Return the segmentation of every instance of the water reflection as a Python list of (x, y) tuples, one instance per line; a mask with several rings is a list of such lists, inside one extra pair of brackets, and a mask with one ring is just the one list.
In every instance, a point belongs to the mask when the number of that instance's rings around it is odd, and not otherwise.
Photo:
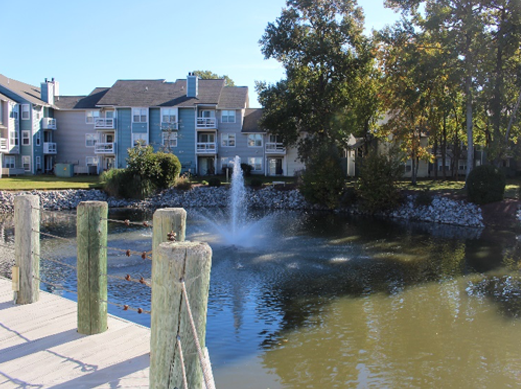
[[(461, 227), (446, 229), (422, 223), (406, 223), (324, 214), (286, 213), (272, 217), (273, 223), (262, 236), (263, 244), (253, 247), (232, 247), (222, 241), (203, 218), (188, 210), (189, 220), (187, 239), (209, 241), (214, 254), (211, 278), (208, 318), (207, 339), (218, 387), (237, 388), (456, 387), (466, 388), (520, 386), (521, 361), (515, 340), (521, 335), (517, 319), (521, 311), (520, 248), (513, 234), (496, 239), (495, 235)], [(65, 241), (43, 238), (41, 253), (75, 265), (74, 222), (63, 218), (42, 224), (42, 231), (58, 232), (72, 240)], [(147, 252), (151, 246), (151, 232), (148, 228), (110, 223), (109, 228), (109, 246)], [(139, 285), (110, 280), (109, 285), (109, 301), (150, 309), (150, 290)], [(120, 251), (109, 251), (109, 274), (150, 277), (150, 263), (137, 256), (128, 257)], [(42, 261), (42, 276), (75, 289), (75, 271)], [(110, 312), (148, 326), (149, 316), (109, 307)], [(151, 220), (151, 214), (112, 214), (111, 218)], [(9, 227), (3, 226), (9, 236)]]

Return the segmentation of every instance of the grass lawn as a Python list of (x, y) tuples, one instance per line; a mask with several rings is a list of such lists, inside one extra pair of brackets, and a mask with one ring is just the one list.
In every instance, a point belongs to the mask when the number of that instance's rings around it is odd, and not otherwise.
[(71, 189), (89, 189), (100, 188), (99, 177), (94, 175), (92, 176), (76, 176), (68, 178), (62, 177), (56, 177), (52, 175), (44, 175), (30, 176), (26, 176), (6, 177), (5, 176), (0, 179), (0, 190), (44, 190)]

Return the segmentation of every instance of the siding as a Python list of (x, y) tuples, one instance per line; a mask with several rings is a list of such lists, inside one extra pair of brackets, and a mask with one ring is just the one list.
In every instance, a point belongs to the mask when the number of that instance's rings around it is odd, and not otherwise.
[(153, 146), (155, 151), (161, 150), (162, 146), (162, 138), (160, 126), (160, 108), (150, 108), (149, 113), (150, 128), (149, 133), (149, 143)]
[(118, 128), (116, 137), (117, 147), (117, 153), (115, 165), (119, 168), (126, 168), (126, 159), (128, 156), (127, 149), (131, 147), (131, 130), (132, 126), (131, 119), (131, 109), (129, 108), (117, 109), (117, 128)]
[(305, 164), (298, 160), (298, 156), (297, 149), (295, 148), (288, 148), (287, 151), (286, 158), (285, 163), (286, 161), (286, 166), (283, 168), (286, 176), (294, 176), (296, 172), (305, 168)]
[(85, 123), (85, 111), (56, 111), (54, 114), (58, 124), (57, 130), (52, 132), (53, 140), (57, 145), (56, 163), (74, 163), (82, 167), (86, 166), (86, 156), (95, 156), (94, 147), (86, 147), (85, 134), (90, 133), (95, 133), (94, 124), (89, 124)]
[(195, 113), (194, 109), (185, 109), (179, 108), (179, 121), (178, 142), (178, 146), (173, 149), (174, 154), (178, 157), (183, 167), (183, 171), (191, 169), (191, 172), (195, 172), (196, 161), (195, 146), (196, 133), (195, 126)]

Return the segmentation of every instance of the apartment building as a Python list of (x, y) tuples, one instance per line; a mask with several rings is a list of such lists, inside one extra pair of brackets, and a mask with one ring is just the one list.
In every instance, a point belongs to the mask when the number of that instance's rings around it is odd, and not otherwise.
[(0, 141), (1, 171), (3, 175), (27, 174), (37, 174), (52, 171), (57, 153), (57, 145), (53, 138), (58, 127), (54, 114), (56, 107), (54, 103), (55, 96), (59, 94), (59, 84), (53, 79), (44, 81), (40, 88), (0, 75)]

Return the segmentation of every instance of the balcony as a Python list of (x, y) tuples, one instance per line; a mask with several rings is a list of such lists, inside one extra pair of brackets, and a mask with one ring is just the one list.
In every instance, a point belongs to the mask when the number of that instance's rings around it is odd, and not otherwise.
[(55, 143), (48, 142), (44, 142), (43, 146), (43, 153), (46, 154), (56, 154), (57, 152), (57, 144)]
[(114, 118), (96, 118), (94, 121), (94, 128), (97, 129), (115, 129), (116, 119)]
[(285, 155), (286, 153), (286, 149), (283, 145), (282, 143), (278, 143), (268, 142), (267, 141), (265, 150), (267, 155), (268, 154), (274, 155), (276, 154), (281, 155)]
[(4, 138), (0, 138), (0, 152), (7, 152), (9, 148), (8, 145), (8, 139)]
[(57, 128), (57, 124), (56, 119), (47, 117), (44, 117), (42, 120), (42, 129), (47, 130), (45, 129), (56, 130)]
[(115, 154), (116, 144), (117, 143), (96, 143), (94, 151), (95, 154)]
[(178, 130), (178, 122), (161, 122), (160, 127), (162, 131), (177, 130)]
[(196, 123), (196, 129), (217, 129), (217, 119), (215, 118), (204, 118), (198, 117)]
[(216, 154), (217, 152), (217, 143), (215, 142), (197, 142), (197, 154)]

